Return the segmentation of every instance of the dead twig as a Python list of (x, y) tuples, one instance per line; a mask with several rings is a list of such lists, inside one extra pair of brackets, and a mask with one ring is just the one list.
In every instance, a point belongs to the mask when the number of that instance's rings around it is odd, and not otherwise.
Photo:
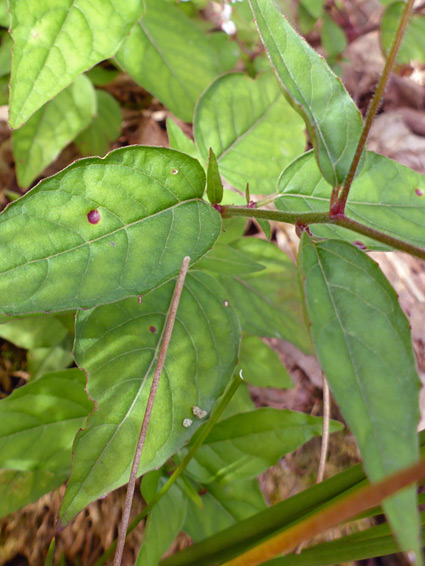
[(117, 547), (114, 559), (114, 566), (121, 566), (122, 558), (134, 492), (138, 469), (149, 424), (158, 387), (160, 378), (172, 333), (179, 303), (185, 280), (189, 266), (190, 257), (186, 256), (183, 260), (171, 301), (159, 354), (151, 387), (140, 433), (131, 470), (124, 506), (123, 514), (119, 530), (119, 535), (117, 543)]

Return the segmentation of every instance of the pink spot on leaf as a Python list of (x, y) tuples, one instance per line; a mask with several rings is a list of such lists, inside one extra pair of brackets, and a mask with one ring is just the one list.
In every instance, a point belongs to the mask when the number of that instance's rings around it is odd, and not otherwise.
[(418, 188), (416, 189), (415, 190), (416, 195), (421, 196), (423, 196), (423, 192)]
[(87, 215), (87, 217), (88, 221), (92, 224), (97, 224), (100, 220), (100, 214), (98, 210), (96, 208), (95, 210), (91, 210)]
[(351, 243), (357, 247), (362, 250), (366, 250), (367, 248), (363, 242), (359, 241), (354, 241)]
[(156, 327), (154, 326), (150, 326), (149, 328), (149, 332), (151, 333), (155, 333), (156, 331)]

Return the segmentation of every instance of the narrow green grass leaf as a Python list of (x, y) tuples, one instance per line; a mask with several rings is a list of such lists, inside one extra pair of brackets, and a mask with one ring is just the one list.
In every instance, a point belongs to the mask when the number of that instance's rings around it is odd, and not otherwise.
[(258, 337), (246, 334), (244, 334), (241, 342), (240, 363), (243, 373), (244, 379), (253, 385), (261, 387), (268, 387), (285, 389), (293, 387), (293, 383), (286, 369), (283, 365), (277, 353)]
[[(311, 324), (311, 334), (319, 360), (342, 414), (356, 438), (368, 477), (375, 482), (417, 461), (419, 451), (416, 430), (419, 417), (419, 383), (407, 320), (398, 303), (396, 294), (374, 261), (356, 247), (340, 240), (328, 240), (315, 245), (305, 232), (301, 242), (299, 264), (307, 311)], [(410, 488), (383, 503), (385, 512), (404, 550), (410, 550), (420, 555), (418, 540), (419, 530), (415, 488)]]
[(217, 162), (216, 157), (211, 147), (209, 149), (207, 168), (207, 194), (209, 201), (213, 204), (218, 204), (222, 201), (223, 197), (223, 186), (221, 181), (220, 174)]
[(94, 405), (88, 398), (84, 389), (86, 380), (83, 372), (77, 369), (47, 374), (17, 389), (6, 398), (0, 401), (0, 467), (16, 470), (29, 471), (43, 469), (53, 472), (68, 472), (71, 460), (71, 447), (75, 434), (85, 421), (89, 412), (93, 409)]
[(102, 0), (30, 0), (24, 1), (14, 0), (10, 2), (11, 24), (11, 33), (14, 40), (12, 72), (10, 91), (10, 112), (9, 121), (11, 128), (19, 128), (36, 111), (67, 86), (80, 74), (101, 61), (113, 56), (121, 43), (143, 12), (143, 0), (111, 0), (106, 3)]
[(222, 176), (237, 189), (244, 191), (248, 181), (252, 193), (267, 194), (275, 192), (277, 179), (282, 169), (304, 150), (305, 144), (304, 123), (286, 101), (273, 74), (269, 72), (260, 75), (254, 80), (241, 73), (231, 73), (218, 78), (205, 92), (200, 99), (196, 109), (194, 120), (194, 130), (195, 140), (202, 157), (206, 162), (210, 146), (214, 150)]
[[(79, 366), (84, 368), (88, 375), (88, 394), (96, 400), (97, 410), (90, 416), (88, 427), (77, 435), (74, 445), (74, 456), (71, 475), (60, 514), (61, 521), (66, 524), (89, 503), (128, 481), (131, 466), (154, 370), (166, 315), (175, 283), (170, 282), (144, 297), (141, 305), (135, 298), (85, 311), (80, 311), (77, 318), (75, 356)], [(190, 272), (187, 276), (151, 419), (139, 469), (140, 475), (159, 466), (190, 439), (193, 433), (204, 422), (193, 413), (196, 407), (209, 414), (215, 401), (222, 393), (235, 367), (239, 344), (239, 325), (234, 311), (225, 304), (226, 293), (210, 276), (201, 272)]]
[(253, 261), (265, 266), (264, 270), (253, 273), (248, 273), (231, 277), (219, 275), (218, 279), (227, 291), (230, 304), (236, 309), (240, 320), (242, 328), (245, 332), (261, 336), (287, 339), (306, 352), (311, 352), (311, 343), (305, 326), (301, 298), (298, 287), (296, 269), (288, 256), (271, 243), (255, 238), (244, 238), (232, 242), (232, 246)]
[(177, 117), (187, 122), (192, 122), (195, 104), (203, 91), (219, 73), (216, 61), (216, 54), (207, 37), (201, 31), (196, 24), (170, 3), (164, 0), (145, 0), (146, 11), (124, 42), (116, 56), (117, 62), (140, 85), (154, 95)]
[(310, 133), (318, 162), (323, 175), (332, 186), (338, 186), (344, 181), (349, 169), (363, 125), (360, 113), (338, 77), (330, 69), (324, 60), (303, 38), (298, 35), (274, 4), (273, 0), (249, 0), (259, 33), (268, 53), (269, 58), (279, 80), (293, 106), (302, 116)]
[[(346, 207), (346, 214), (349, 218), (418, 246), (425, 247), (425, 176), (382, 155), (367, 152), (364, 166), (354, 181), (349, 194)], [(283, 196), (274, 201), (277, 209), (290, 212), (325, 212), (329, 210), (329, 204), (332, 188), (323, 178), (317, 165), (312, 152), (308, 152), (293, 162), (282, 174), (279, 180), (279, 191)], [(355, 243), (359, 241), (370, 249), (389, 249), (380, 244), (346, 229), (333, 226), (311, 226), (312, 234), (322, 237), (339, 237)]]
[(173, 150), (152, 147), (132, 146), (113, 151), (103, 159), (89, 158), (78, 161), (53, 177), (46, 179), (22, 198), (12, 203), (0, 216), (0, 241), (3, 252), (0, 262), (0, 312), (13, 314), (71, 309), (91, 306), (145, 293), (178, 274), (183, 257), (189, 255), (194, 263), (212, 247), (221, 230), (220, 216), (211, 206), (201, 200), (205, 185), (205, 172), (196, 160)]
[[(238, 480), (251, 479), (275, 464), (281, 458), (294, 450), (314, 436), (322, 434), (322, 419), (298, 412), (268, 408), (263, 408), (248, 412), (238, 414), (217, 423), (187, 467), (187, 472), (196, 480), (202, 483), (215, 482), (219, 484), (228, 484)], [(344, 426), (332, 420), (329, 427), (331, 432), (341, 430)]]
[(91, 81), (82, 75), (78, 77), (71, 85), (46, 104), (32, 116), (24, 126), (12, 133), (13, 150), (16, 166), (18, 184), (26, 189), (42, 171), (55, 160), (59, 153), (89, 125), (96, 111), (96, 95)]
[(96, 90), (97, 110), (95, 115), (87, 128), (76, 137), (74, 141), (82, 155), (93, 155), (101, 157), (108, 152), (111, 142), (115, 141), (120, 135), (122, 118), (120, 106), (115, 98), (105, 91), (101, 90)]

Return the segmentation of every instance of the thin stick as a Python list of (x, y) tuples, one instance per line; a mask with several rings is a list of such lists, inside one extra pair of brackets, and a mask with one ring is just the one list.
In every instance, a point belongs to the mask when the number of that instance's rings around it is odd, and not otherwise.
[(323, 428), (322, 437), (321, 452), (319, 466), (316, 480), (316, 484), (321, 483), (323, 480), (328, 451), (329, 443), (329, 433), (330, 411), (330, 395), (329, 386), (324, 374), (322, 374), (323, 386)]
[[(235, 375), (222, 397), (217, 403), (210, 418), (200, 430), (202, 430), (194, 442), (190, 447), (186, 455), (173, 473), (164, 485), (147, 505), (133, 520), (127, 529), (126, 535), (133, 531), (143, 518), (147, 516), (158, 502), (167, 492), (171, 486), (181, 475), (202, 444), (217, 422), (222, 413), (243, 381), (242, 370), (239, 375)], [(111, 545), (96, 562), (93, 566), (101, 566), (106, 561), (116, 548), (117, 544), (117, 539)]]
[(117, 543), (117, 548), (114, 559), (114, 566), (121, 566), (122, 558), (134, 492), (138, 469), (148, 428), (159, 383), (173, 329), (179, 303), (185, 280), (189, 267), (190, 257), (186, 256), (183, 260), (181, 268), (178, 276), (166, 321), (164, 334), (147, 403), (143, 421), (138, 441), (132, 466), (124, 505), (124, 509), (119, 531), (119, 535)]
[(344, 211), (350, 189), (360, 162), (361, 157), (373, 122), (380, 105), (387, 83), (396, 60), (397, 55), (403, 39), (413, 8), (414, 0), (407, 0), (394, 40), (377, 87), (370, 106), (367, 113), (364, 126), (348, 173), (343, 186), (335, 202), (331, 204), (331, 214), (343, 215)]
[[(330, 392), (328, 383), (323, 372), (322, 371), (323, 394), (323, 410), (322, 433), (321, 451), (319, 465), (316, 480), (316, 485), (323, 481), (327, 457), (328, 452), (329, 440), (330, 405)], [(295, 554), (300, 554), (306, 544), (305, 540), (298, 545)]]

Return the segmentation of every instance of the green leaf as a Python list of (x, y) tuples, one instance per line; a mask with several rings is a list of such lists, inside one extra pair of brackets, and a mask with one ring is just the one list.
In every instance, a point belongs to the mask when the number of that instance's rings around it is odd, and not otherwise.
[(257, 221), (268, 241), (270, 241), (272, 236), (271, 226), (269, 221), (262, 219), (257, 219)]
[(240, 360), (240, 364), (243, 370), (243, 376), (245, 380), (253, 385), (261, 387), (268, 387), (285, 389), (294, 387), (292, 381), (287, 371), (276, 352), (272, 349), (258, 337), (244, 334), (241, 343)]
[(226, 33), (218, 31), (215, 31), (208, 36), (209, 41), (213, 48), (216, 55), (217, 67), (221, 73), (224, 73), (232, 70), (238, 61), (241, 52), (238, 43), (234, 40)]
[[(223, 219), (223, 223), (222, 232), (219, 239), (219, 244), (226, 244), (231, 243), (238, 239), (242, 237), (244, 233), (246, 224), (246, 219), (242, 217), (234, 217), (227, 219)], [(225, 191), (224, 194), (228, 193), (230, 191)]]
[(25, 188), (29, 187), (34, 179), (42, 172), (77, 135), (89, 125), (96, 111), (96, 99), (93, 84), (83, 75), (78, 77), (72, 84), (32, 116), (24, 126), (12, 133), (13, 151), (16, 165), (18, 184)]
[[(425, 35), (425, 14), (417, 13), (411, 17), (401, 46), (397, 56), (398, 63), (408, 63), (412, 60), (424, 62), (425, 58), (424, 33)], [(383, 51), (387, 53), (390, 49), (397, 31), (401, 16), (405, 6), (405, 2), (394, 2), (388, 6), (383, 15), (381, 21), (381, 42)]]
[(168, 149), (138, 146), (114, 150), (103, 159), (95, 158), (81, 159), (56, 175), (43, 181), (25, 196), (9, 205), (0, 217), (0, 241), (3, 252), (0, 264), (0, 311), (14, 314), (86, 307), (144, 293), (170, 279), (178, 273), (184, 256), (190, 255), (192, 263), (200, 258), (214, 243), (220, 232), (221, 217), (212, 207), (201, 200), (205, 184), (205, 174), (197, 161), (185, 155)]
[(4, 27), (5, 28), (9, 28), (10, 22), (10, 17), (8, 11), (8, 9), (7, 0), (0, 0), (0, 26)]
[(167, 117), (166, 122), (167, 133), (168, 135), (170, 147), (177, 150), (187, 154), (199, 160), (199, 153), (193, 141), (189, 138), (186, 135), (171, 117)]
[[(136, 566), (157, 566), (161, 557), (168, 549), (183, 526), (186, 515), (187, 503), (187, 499), (177, 485), (173, 484), (167, 492), (154, 507), (149, 515), (145, 526), (142, 545), (138, 554), (136, 561)], [(162, 480), (159, 485), (161, 486), (166, 482)]]
[(214, 247), (208, 254), (197, 263), (197, 268), (227, 275), (237, 275), (258, 272), (264, 270), (264, 266), (250, 258), (249, 256), (229, 245), (218, 243)]
[[(329, 240), (315, 245), (304, 232), (301, 242), (299, 264), (302, 275), (306, 306), (311, 323), (311, 334), (319, 360), (343, 416), (357, 440), (367, 474), (372, 481), (376, 481), (415, 462), (419, 456), (416, 429), (419, 417), (419, 383), (407, 320), (398, 303), (396, 294), (374, 261), (356, 247), (340, 240)], [(415, 488), (410, 488), (386, 501), (384, 507), (390, 522), (404, 549), (415, 551), (419, 557), (418, 538), (419, 528)]]
[(237, 189), (244, 191), (248, 181), (252, 193), (266, 194), (276, 192), (276, 183), (281, 170), (305, 149), (304, 124), (283, 97), (278, 84), (271, 72), (260, 75), (255, 81), (242, 73), (231, 73), (218, 78), (201, 97), (197, 106), (194, 119), (194, 130), (195, 140), (203, 159), (207, 160), (209, 147), (214, 150), (222, 176)]
[(29, 350), (37, 348), (46, 348), (54, 346), (61, 342), (68, 335), (68, 330), (62, 321), (60, 316), (50, 315), (31, 315), (33, 316), (11, 318), (3, 316), (0, 320), (0, 337), (8, 341), (21, 348)]
[(177, 117), (186, 122), (192, 121), (195, 104), (203, 91), (219, 73), (216, 63), (216, 54), (208, 39), (193, 22), (174, 6), (164, 0), (145, 0), (146, 11), (123, 44), (116, 56), (119, 65), (140, 85), (154, 95)]
[(271, 243), (255, 238), (244, 238), (231, 243), (234, 248), (252, 260), (265, 266), (264, 271), (231, 277), (219, 275), (218, 279), (226, 290), (229, 303), (236, 309), (244, 331), (248, 333), (266, 337), (282, 338), (288, 340), (306, 352), (311, 352), (311, 344), (305, 325), (297, 279), (296, 269), (288, 256)]
[[(88, 394), (97, 402), (97, 411), (90, 417), (88, 427), (77, 435), (74, 445), (74, 457), (71, 476), (61, 511), (61, 521), (66, 523), (90, 502), (128, 481), (131, 466), (148, 396), (166, 314), (174, 287), (174, 282), (170, 282), (144, 297), (142, 305), (134, 298), (86, 311), (78, 311), (75, 352), (76, 362), (88, 373)], [(221, 395), (234, 369), (239, 345), (239, 326), (235, 313), (224, 304), (225, 293), (211, 277), (201, 272), (190, 272), (186, 280), (152, 415), (139, 469), (139, 475), (159, 466), (184, 444), (203, 422), (192, 414), (194, 405), (209, 413), (217, 397)], [(183, 424), (186, 418), (193, 422), (187, 427)]]
[(209, 149), (207, 168), (207, 195), (209, 200), (213, 205), (218, 204), (222, 201), (223, 197), (223, 186), (221, 181), (220, 174), (217, 162), (216, 157), (211, 147)]
[(61, 342), (54, 346), (50, 347), (41, 347), (30, 350), (27, 355), (27, 369), (31, 376), (31, 379), (36, 379), (47, 372), (58, 371), (65, 369), (73, 363), (72, 348), (73, 350), (73, 336), (68, 334)]
[[(55, 473), (51, 471), (43, 469), (20, 471), (22, 470), (4, 469), (0, 469), (0, 518), (4, 517), (25, 506), (36, 501), (43, 495), (58, 488), (66, 480), (70, 471)], [(69, 465), (71, 461), (71, 453), (69, 453)]]
[(219, 420), (224, 420), (236, 414), (254, 410), (255, 406), (250, 396), (247, 385), (244, 383), (242, 383), (230, 401), (221, 415)]
[[(423, 228), (425, 221), (425, 176), (382, 155), (367, 152), (364, 166), (354, 181), (349, 194), (346, 207), (346, 216), (366, 225), (421, 247), (425, 247), (425, 234)], [(325, 212), (329, 210), (329, 204), (332, 188), (322, 177), (311, 151), (293, 162), (282, 174), (279, 180), (279, 191), (283, 196), (275, 200), (275, 205), (279, 210), (295, 212)], [(321, 237), (338, 237), (353, 242), (361, 239), (361, 242), (372, 249), (389, 249), (372, 240), (342, 228), (315, 225), (311, 228), (314, 235)]]
[[(258, 475), (273, 465), (281, 458), (294, 450), (314, 436), (322, 434), (322, 419), (305, 414), (286, 410), (280, 410), (269, 408), (264, 408), (235, 415), (216, 424), (186, 469), (193, 478), (202, 483), (215, 482), (219, 484), (227, 484), (242, 479), (250, 479)], [(342, 425), (332, 420), (330, 426), (331, 432), (342, 429)]]
[(363, 125), (361, 116), (353, 101), (345, 89), (340, 79), (333, 73), (319, 54), (299, 36), (277, 9), (272, 0), (249, 0), (260, 35), (279, 80), (292, 104), (304, 119), (312, 140), (318, 162), (323, 175), (333, 187), (342, 184), (348, 172)]
[(124, 38), (143, 12), (143, 0), (112, 0), (105, 4), (104, 0), (42, 0), (29, 0), (25, 2), (15, 1), (9, 3), (12, 21), (11, 32), (14, 41), (9, 120), (11, 128), (19, 128), (36, 111), (68, 85), (81, 73), (103, 60), (113, 56)]
[(325, 12), (324, 12), (322, 21), (321, 36), (322, 45), (329, 56), (336, 57), (344, 51), (347, 45), (347, 39), (343, 29)]
[[(104, 86), (108, 84), (114, 80), (119, 74), (119, 70), (115, 68), (106, 68), (102, 65), (98, 65), (89, 70), (86, 74), (88, 77), (96, 87)], [(108, 63), (112, 63), (111, 61)]]
[(207, 486), (208, 491), (201, 495), (204, 509), (200, 509), (191, 502), (188, 503), (188, 510), (183, 530), (196, 542), (204, 539), (266, 508), (264, 497), (260, 489), (257, 479), (248, 479), (224, 485), (212, 483)]
[(88, 127), (77, 136), (74, 141), (82, 155), (93, 155), (102, 156), (106, 154), (109, 149), (111, 143), (119, 137), (121, 130), (121, 125), (122, 119), (120, 107), (116, 99), (104, 90), (96, 90), (97, 107), (97, 111)]
[(6, 32), (1, 35), (0, 58), (0, 77), (10, 74), (11, 68), (11, 53), (13, 42), (12, 38), (9, 33)]
[(26, 471), (42, 469), (62, 473), (68, 473), (71, 461), (71, 447), (75, 434), (85, 421), (89, 412), (93, 409), (94, 405), (88, 398), (84, 389), (86, 381), (84, 373), (76, 368), (48, 374), (15, 390), (6, 398), (0, 401), (0, 467), (16, 470)]

